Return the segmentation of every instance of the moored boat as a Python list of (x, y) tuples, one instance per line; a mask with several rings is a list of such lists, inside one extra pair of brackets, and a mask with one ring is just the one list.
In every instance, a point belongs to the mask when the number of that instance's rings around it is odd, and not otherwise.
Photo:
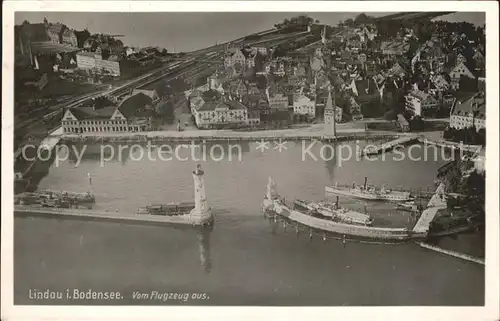
[[(302, 211), (291, 207), (284, 200), (276, 191), (274, 181), (269, 177), (267, 192), (262, 205), (262, 209), (265, 214), (269, 216), (279, 217), (286, 221), (290, 221), (298, 225), (305, 226), (312, 230), (318, 231), (325, 233), (338, 235), (344, 238), (362, 240), (375, 243), (384, 242), (392, 243), (409, 241), (410, 239), (421, 238), (425, 238), (427, 234), (414, 234), (406, 227), (376, 227), (366, 224), (356, 224), (352, 222), (337, 220), (333, 220), (323, 215), (314, 215), (311, 210)], [(315, 206), (310, 203), (306, 203), (299, 201), (302, 205), (307, 205), (312, 208)]]
[(407, 202), (403, 202), (397, 203), (397, 208), (403, 210), (414, 212), (419, 212), (419, 206), (414, 202), (416, 201), (405, 201)]
[(338, 203), (333, 203), (324, 201), (320, 202), (312, 202), (301, 200), (296, 199), (294, 202), (295, 208), (308, 210), (312, 212), (311, 214), (315, 214), (329, 218), (334, 221), (352, 224), (357, 224), (369, 226), (373, 224), (373, 219), (371, 216), (348, 209), (339, 207)]
[(175, 203), (173, 202), (168, 204), (151, 205), (144, 207), (142, 207), (137, 210), (136, 214), (142, 214), (161, 215), (172, 216), (189, 214), (195, 207), (195, 202), (187, 202)]
[(360, 186), (355, 183), (352, 184), (352, 186), (339, 186), (337, 183), (334, 187), (326, 186), (325, 189), (325, 194), (333, 194), (343, 196), (351, 197), (368, 200), (376, 200), (396, 202), (400, 202), (412, 200), (413, 198), (410, 192), (404, 191), (397, 191), (390, 189), (385, 188), (385, 186), (378, 188), (374, 186), (367, 186), (367, 179), (365, 176), (365, 181), (364, 185)]

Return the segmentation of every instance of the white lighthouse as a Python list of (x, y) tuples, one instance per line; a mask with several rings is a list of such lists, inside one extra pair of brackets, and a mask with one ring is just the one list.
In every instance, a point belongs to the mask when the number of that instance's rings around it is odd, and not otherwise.
[(336, 118), (335, 120), (336, 112), (336, 105), (335, 107), (332, 101), (331, 91), (331, 87), (329, 87), (328, 96), (324, 112), (324, 134), (325, 138), (332, 138), (336, 137)]
[(198, 225), (203, 225), (210, 222), (211, 218), (211, 210), (208, 206), (206, 198), (204, 180), (203, 178), (204, 172), (202, 169), (200, 164), (198, 164), (196, 169), (193, 172), (194, 190), (195, 208), (191, 211), (190, 216), (193, 224)]

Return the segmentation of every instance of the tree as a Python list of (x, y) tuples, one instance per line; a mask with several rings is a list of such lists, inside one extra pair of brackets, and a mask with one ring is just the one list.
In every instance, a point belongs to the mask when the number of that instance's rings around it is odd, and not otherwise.
[(86, 40), (90, 38), (91, 36), (90, 32), (86, 29), (82, 30), (84, 31), (76, 31), (74, 32), (77, 39), (78, 45), (79, 48), (83, 48), (83, 46)]
[(354, 20), (350, 18), (348, 20), (347, 18), (344, 22), (344, 25), (348, 26), (352, 26), (354, 24)]

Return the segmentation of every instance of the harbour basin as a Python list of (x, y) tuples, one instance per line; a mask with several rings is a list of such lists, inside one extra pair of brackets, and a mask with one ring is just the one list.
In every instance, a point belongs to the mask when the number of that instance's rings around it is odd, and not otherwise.
[[(370, 184), (395, 188), (432, 191), (437, 169), (446, 162), (438, 149), (438, 156), (428, 152), (427, 160), (415, 161), (408, 159), (397, 161), (390, 154), (377, 156), (372, 160), (358, 160), (354, 157), (340, 162), (340, 146), (351, 145), (355, 151), (354, 142), (334, 146), (338, 157), (321, 156), (322, 143), (315, 144), (310, 150), (318, 158), (303, 157), (303, 142), (287, 142), (285, 150), (278, 151), (273, 141), (267, 149), (257, 149), (257, 142), (237, 142), (241, 147), (241, 159), (223, 141), (216, 161), (208, 157), (205, 162), (200, 155), (183, 161), (174, 159), (170, 161), (139, 159), (133, 152), (120, 159), (112, 158), (101, 166), (100, 146), (89, 146), (79, 163), (74, 155), (57, 165), (53, 164), (39, 185), (40, 189), (87, 191), (86, 174), (92, 173), (92, 188), (96, 198), (96, 209), (123, 212), (135, 211), (139, 207), (149, 204), (191, 200), (193, 193), (191, 171), (200, 161), (204, 166), (207, 197), (216, 217), (214, 231), (172, 228), (161, 226), (144, 226), (88, 221), (21, 217), (15, 219), (15, 304), (34, 304), (28, 297), (28, 288), (76, 288), (122, 292), (124, 299), (112, 304), (267, 305), (482, 305), (484, 301), (484, 267), (426, 250), (413, 243), (397, 245), (377, 245), (349, 242), (345, 246), (339, 241), (308, 237), (272, 224), (263, 218), (260, 208), (268, 178), (271, 174), (282, 195), (312, 200), (325, 199), (324, 187), (336, 183), (362, 183), (366, 176)], [(394, 204), (340, 198), (340, 205), (371, 214), (377, 226), (407, 226), (409, 213), (397, 210)], [(136, 289), (147, 291), (206, 293), (210, 299), (182, 301), (133, 300), (132, 295)], [(443, 240), (484, 254), (484, 240), (478, 234), (467, 234)], [(73, 304), (64, 300), (56, 302), (47, 299), (46, 304)], [(414, 157), (418, 156), (418, 150), (413, 150)]]

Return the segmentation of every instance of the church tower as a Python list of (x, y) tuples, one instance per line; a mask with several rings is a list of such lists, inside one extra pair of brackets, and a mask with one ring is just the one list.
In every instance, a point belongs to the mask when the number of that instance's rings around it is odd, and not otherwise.
[(328, 91), (328, 96), (325, 108), (324, 115), (324, 136), (327, 138), (332, 137), (330, 138), (336, 137), (336, 121), (335, 119), (336, 107), (332, 101), (331, 90), (331, 86)]

